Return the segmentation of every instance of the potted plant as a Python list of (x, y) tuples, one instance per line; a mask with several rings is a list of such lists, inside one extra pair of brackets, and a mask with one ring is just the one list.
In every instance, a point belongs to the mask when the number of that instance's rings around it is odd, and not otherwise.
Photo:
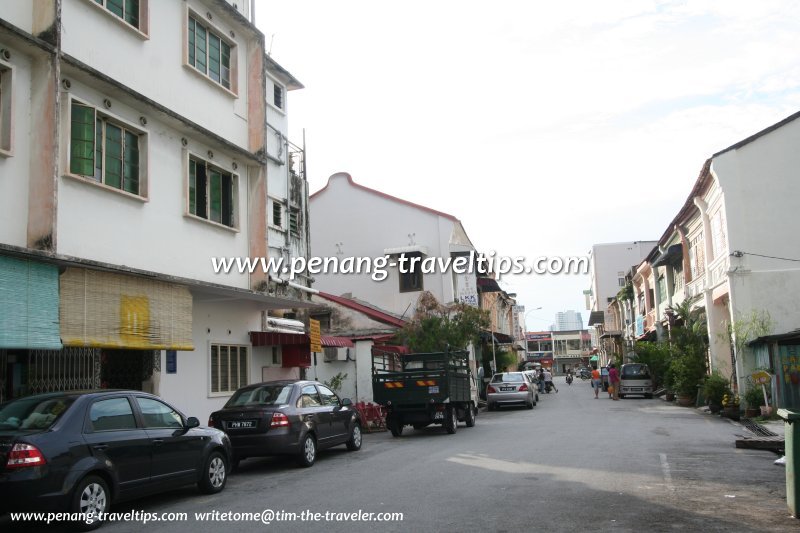
[(728, 418), (735, 420), (739, 420), (740, 416), (740, 400), (739, 395), (730, 394), (726, 394), (723, 398), (723, 410), (722, 415)]
[(744, 398), (746, 405), (745, 416), (748, 418), (754, 418), (760, 415), (761, 413), (760, 407), (764, 405), (764, 398), (760, 387), (752, 386), (745, 391)]
[(731, 394), (728, 384), (728, 380), (716, 372), (704, 379), (703, 390), (704, 396), (711, 412), (716, 414), (721, 411), (724, 397)]

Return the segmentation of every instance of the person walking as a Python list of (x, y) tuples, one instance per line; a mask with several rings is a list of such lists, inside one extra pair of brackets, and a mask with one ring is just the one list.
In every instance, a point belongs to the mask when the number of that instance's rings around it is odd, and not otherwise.
[(602, 386), (601, 373), (597, 368), (593, 368), (591, 372), (592, 387), (594, 388), (595, 399), (598, 399), (599, 391), (601, 390)]
[(609, 364), (609, 385), (613, 388), (612, 399), (616, 401), (619, 400), (618, 394), (619, 392), (619, 374), (616, 368), (614, 363)]

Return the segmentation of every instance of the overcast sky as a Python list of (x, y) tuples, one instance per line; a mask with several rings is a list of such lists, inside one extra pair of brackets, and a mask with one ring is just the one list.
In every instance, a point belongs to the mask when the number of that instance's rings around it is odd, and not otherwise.
[[(800, 109), (800, 1), (658, 1), (636, 0), (536, 1), (408, 0), (404, 1), (256, 0), (256, 23), (266, 36), (272, 57), (307, 87), (289, 94), (287, 104), (292, 139), (299, 144), (305, 128), (310, 190), (320, 190), (334, 172), (349, 172), (356, 182), (457, 216), (478, 250), (512, 256), (585, 255), (594, 243), (658, 239), (684, 202), (706, 158)], [(588, 276), (507, 276), (501, 285), (529, 309), (543, 307), (527, 315), (528, 330), (547, 329), (557, 311), (572, 309), (586, 313), (582, 291), (588, 288)]]

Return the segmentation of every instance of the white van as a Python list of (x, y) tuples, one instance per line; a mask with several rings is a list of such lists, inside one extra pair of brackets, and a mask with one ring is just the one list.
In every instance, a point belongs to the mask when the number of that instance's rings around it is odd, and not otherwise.
[(627, 364), (623, 364), (620, 370), (620, 383), (619, 398), (623, 398), (628, 395), (641, 395), (649, 399), (653, 397), (653, 383), (650, 371), (646, 364), (638, 363), (631, 363)]

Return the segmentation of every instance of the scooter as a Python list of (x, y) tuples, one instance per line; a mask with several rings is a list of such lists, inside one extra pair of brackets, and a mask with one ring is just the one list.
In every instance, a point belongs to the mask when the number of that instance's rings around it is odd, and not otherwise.
[(552, 382), (548, 381), (546, 382), (545, 383), (545, 387), (544, 385), (545, 391), (546, 393), (550, 393), (553, 387), (553, 386)]
[(569, 385), (571, 385), (573, 381), (573, 377), (572, 374), (567, 374), (566, 379), (566, 383)]

